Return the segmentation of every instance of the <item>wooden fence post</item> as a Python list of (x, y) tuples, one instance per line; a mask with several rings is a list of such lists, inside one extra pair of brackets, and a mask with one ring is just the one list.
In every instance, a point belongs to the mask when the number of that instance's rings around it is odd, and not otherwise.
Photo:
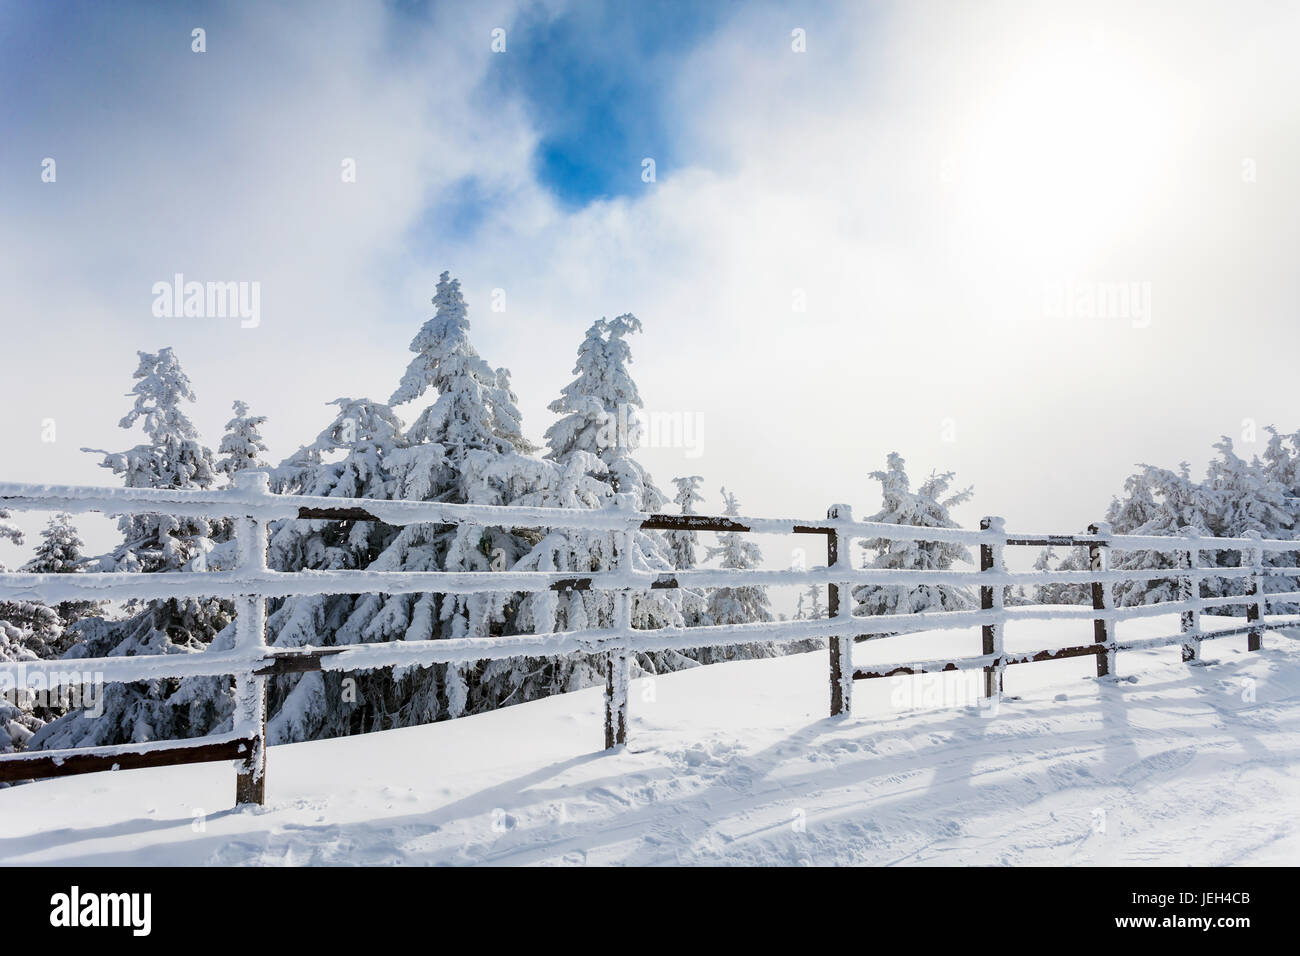
[[(247, 673), (235, 676), (235, 693), (233, 729), (254, 740), (252, 751), (237, 770), (235, 805), (265, 804), (267, 677)], [(250, 658), (264, 656), (266, 647), (265, 619), (266, 601), (261, 595), (249, 594), (236, 597), (235, 650)], [(235, 520), (235, 531), (238, 553), (237, 572), (257, 572), (266, 570), (267, 530), (265, 520), (252, 517), (242, 517)], [(240, 492), (256, 495), (269, 494), (269, 478), (264, 472), (242, 471), (235, 475), (235, 487)]]
[[(1089, 546), (1090, 569), (1095, 572), (1110, 572), (1110, 550), (1109, 539), (1113, 531), (1109, 523), (1100, 522), (1089, 526), (1088, 534), (1106, 539), (1100, 542), (1092, 542)], [(1111, 610), (1114, 606), (1112, 584), (1107, 581), (1094, 581), (1091, 585), (1092, 601), (1094, 610)], [(1114, 629), (1112, 621), (1108, 618), (1097, 617), (1094, 621), (1094, 643), (1107, 644), (1112, 640)], [(1096, 671), (1098, 678), (1114, 674), (1114, 649), (1104, 649), (1096, 655)]]
[(1187, 527), (1182, 532), (1189, 540), (1189, 546), (1182, 558), (1183, 566), (1192, 573), (1179, 578), (1179, 592), (1180, 602), (1194, 602), (1194, 608), (1181, 612), (1181, 632), (1188, 636), (1182, 647), (1182, 661), (1190, 663), (1200, 661), (1202, 652), (1201, 618), (1202, 578), (1196, 571), (1201, 567), (1201, 550), (1193, 544), (1200, 536), (1199, 528)]
[[(853, 681), (852, 647), (853, 639), (851, 624), (853, 597), (851, 587), (846, 584), (842, 596), (839, 584), (829, 583), (828, 588), (828, 615), (832, 618), (844, 618), (849, 625), (844, 635), (829, 637), (830, 677), (830, 713), (832, 717), (850, 715)], [(851, 561), (851, 537), (836, 531), (827, 535), (827, 569), (847, 567)], [(828, 508), (827, 519), (853, 520), (851, 506), (837, 503)]]
[[(627, 733), (630, 656), (624, 647), (611, 649), (606, 658), (606, 677), (604, 698), (605, 710), (605, 750), (626, 745)], [(636, 531), (615, 532), (615, 569), (629, 571), (633, 569), (632, 557)], [(614, 628), (627, 632), (632, 626), (631, 605), (632, 601), (631, 592), (625, 588), (614, 592)], [(636, 511), (635, 500), (631, 494), (615, 495), (612, 506), (621, 510)]]
[[(1251, 530), (1246, 532), (1244, 536), (1256, 540), (1256, 546), (1242, 553), (1242, 565), (1249, 563), (1252, 572), (1248, 579), (1247, 593), (1257, 599), (1247, 606), (1246, 613), (1247, 623), (1262, 622), (1264, 615), (1263, 564), (1263, 550), (1259, 542), (1262, 536), (1258, 531)], [(1247, 645), (1248, 652), (1262, 650), (1263, 629), (1254, 629), (1248, 632)]]
[[(982, 626), (982, 654), (998, 656), (997, 662), (984, 668), (983, 698), (999, 697), (1003, 688), (1003, 674), (1005, 667), (1003, 660), (1003, 623), (999, 620)], [(1004, 573), (1005, 521), (1002, 517), (989, 516), (981, 519), (980, 526), (981, 531), (991, 532), (999, 537), (995, 542), (982, 542), (980, 546), (980, 571), (1000, 574)], [(1001, 613), (1005, 602), (1005, 587), (1001, 584), (991, 586), (981, 586), (981, 609)]]

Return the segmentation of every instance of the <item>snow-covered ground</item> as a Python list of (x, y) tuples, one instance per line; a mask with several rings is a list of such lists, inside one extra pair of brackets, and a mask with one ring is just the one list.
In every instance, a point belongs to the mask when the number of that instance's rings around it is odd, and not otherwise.
[[(1244, 635), (1205, 643), (1207, 667), (1183, 665), (1177, 647), (1120, 654), (1117, 682), (1090, 680), (1091, 658), (1009, 668), (1006, 700), (994, 712), (974, 705), (974, 674), (857, 682), (852, 719), (827, 719), (827, 657), (825, 652), (712, 666), (632, 684), (630, 747), (603, 754), (600, 691), (594, 689), (422, 728), (271, 748), (266, 808), (230, 810), (235, 776), (227, 763), (63, 778), (0, 791), (0, 864), (608, 864), (721, 863), (773, 864), (1296, 864), (1300, 856), (1300, 716), (1300, 649), (1292, 638), (1270, 633), (1263, 653), (1246, 654)], [(855, 648), (856, 663), (899, 659), (898, 641), (917, 659), (978, 649), (977, 631), (895, 638)], [(1088, 641), (1089, 623), (1027, 622), (1008, 626), (1007, 648)], [(1176, 616), (1122, 623), (1121, 638), (1175, 633)]]

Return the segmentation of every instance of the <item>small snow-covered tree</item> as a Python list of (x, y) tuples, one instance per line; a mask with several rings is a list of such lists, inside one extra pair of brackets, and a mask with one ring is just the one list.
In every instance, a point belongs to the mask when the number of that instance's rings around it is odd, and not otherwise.
[[(691, 530), (676, 530), (665, 533), (671, 563), (676, 570), (690, 570), (697, 567), (698, 532)], [(696, 515), (695, 504), (704, 500), (698, 489), (703, 480), (700, 475), (673, 478), (677, 490), (673, 500), (679, 505), (681, 515)], [(684, 589), (681, 593), (683, 618), (686, 626), (697, 626), (710, 623), (707, 613), (707, 605), (703, 594), (696, 589)]]
[[(773, 620), (765, 587), (743, 586), (715, 588), (708, 595), (707, 614), (710, 624), (721, 625), (767, 622)], [(707, 548), (708, 560), (718, 559), (720, 568), (730, 570), (753, 570), (762, 563), (762, 553), (758, 546), (738, 532), (725, 532), (717, 535), (718, 545)], [(773, 642), (756, 642), (751, 644), (703, 648), (700, 653), (702, 662), (711, 663), (716, 661), (776, 656), (778, 652)], [(741, 514), (736, 496), (724, 487), (720, 490), (726, 516), (736, 516)]]
[[(0, 656), (0, 660), (17, 660), (55, 657), (62, 649), (63, 623), (52, 609), (39, 602), (20, 600), (0, 600), (0, 628), (5, 628), (9, 657)], [(17, 545), (23, 544), (26, 535), (11, 521), (9, 511), (0, 510), (0, 538)], [(0, 563), (0, 573), (7, 569)]]
[(807, 616), (808, 619), (821, 619), (826, 616), (825, 609), (822, 601), (821, 592), (821, 586), (814, 584), (809, 586), (806, 595), (808, 599)]
[[(869, 521), (930, 528), (959, 528), (950, 515), (950, 509), (969, 500), (974, 492), (969, 488), (949, 494), (953, 472), (933, 473), (915, 492), (911, 490), (903, 458), (896, 453), (889, 453), (886, 470), (872, 472), (871, 477), (882, 484), (882, 508)], [(973, 599), (966, 589), (945, 585), (871, 585), (855, 587), (856, 613), (864, 615), (904, 614), (923, 611), (958, 610), (974, 607)], [(866, 568), (905, 571), (947, 570), (957, 562), (971, 562), (967, 547), (953, 542), (892, 540), (876, 538), (863, 542), (866, 548), (876, 553), (867, 560)]]
[[(133, 408), (120, 420), (120, 427), (128, 430), (138, 423), (143, 426), (146, 442), (120, 453), (83, 449), (104, 456), (101, 465), (124, 477), (126, 488), (204, 489), (213, 487), (218, 477), (212, 452), (200, 442), (197, 431), (182, 409), (182, 402), (195, 402), (196, 396), (171, 347), (155, 353), (139, 352)], [(124, 542), (100, 562), (103, 570), (153, 572), (179, 570), (210, 547), (215, 523), (203, 518), (146, 515), (125, 515), (118, 521)]]
[[(55, 658), (66, 649), (64, 622), (59, 617), (55, 610), (40, 602), (21, 600), (0, 600), (0, 661), (16, 662)], [(0, 753), (24, 749), (32, 735), (60, 711), (37, 706), (16, 691), (11, 695), (0, 695)], [(0, 509), (0, 538), (21, 545), (25, 539), (22, 531), (10, 521), (8, 512)], [(0, 572), (7, 570), (0, 563)]]
[[(697, 566), (698, 533), (693, 530), (669, 531), (666, 535), (671, 562), (676, 570), (690, 570)], [(695, 503), (703, 501), (704, 497), (697, 492), (703, 479), (700, 475), (673, 478), (676, 492), (673, 499), (679, 506), (681, 515), (696, 515)]]
[(216, 464), (216, 469), (233, 482), (234, 475), (241, 470), (262, 469), (267, 467), (267, 462), (261, 457), (268, 449), (258, 429), (267, 421), (266, 416), (249, 416), (249, 405), (237, 399), (233, 404), (234, 417), (227, 422), (226, 429), (218, 449), (218, 454), (222, 456)]
[[(101, 465), (124, 477), (128, 488), (200, 489), (214, 486), (217, 474), (213, 457), (180, 405), (195, 400), (193, 388), (170, 347), (154, 353), (139, 352), (133, 407), (119, 424), (125, 429), (141, 424), (147, 441), (121, 453), (102, 452)], [(30, 747), (44, 749), (102, 745), (192, 736), (206, 732), (221, 710), (221, 700), (210, 696), (200, 699), (173, 696), (181, 684), (170, 679), (126, 684), (109, 684), (103, 694), (103, 715), (91, 718), (76, 710), (46, 725), (30, 740)], [(76, 640), (64, 657), (84, 658), (202, 651), (233, 620), (231, 602), (199, 597), (128, 603), (126, 619), (109, 621), (93, 616), (73, 624)], [(191, 517), (131, 514), (119, 520), (123, 543), (96, 562), (101, 570), (147, 572), (203, 570), (209, 551), (228, 534), (227, 522)]]
[[(85, 572), (88, 560), (82, 551), (84, 544), (71, 520), (71, 514), (59, 513), (50, 518), (41, 534), (41, 541), (36, 550), (35, 556), (21, 567), (24, 572), (43, 574), (63, 574)], [(64, 627), (100, 612), (103, 602), (88, 600), (73, 600), (59, 603), (55, 608)], [(67, 650), (67, 646), (59, 646), (53, 656), (57, 656)]]

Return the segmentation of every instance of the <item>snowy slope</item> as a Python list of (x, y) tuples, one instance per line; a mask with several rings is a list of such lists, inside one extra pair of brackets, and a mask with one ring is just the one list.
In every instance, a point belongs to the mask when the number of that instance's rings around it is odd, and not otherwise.
[[(594, 689), (436, 725), (348, 739), (275, 747), (270, 751), (267, 808), (231, 811), (234, 774), (226, 764), (69, 777), (0, 791), (0, 863), (6, 864), (741, 863), (772, 864), (1223, 864), (1300, 862), (1300, 823), (1290, 809), (1300, 803), (1300, 647), (1291, 638), (1270, 634), (1263, 653), (1246, 654), (1243, 636), (1206, 643), (1207, 668), (1182, 665), (1177, 648), (1120, 654), (1118, 682), (1087, 680), (1091, 659), (1013, 667), (1007, 673), (1007, 700), (993, 713), (972, 706), (970, 675), (858, 682), (852, 719), (828, 720), (826, 653), (715, 665), (632, 684), (631, 748), (608, 755), (599, 751), (601, 694)], [(1088, 622), (1054, 622), (1009, 629), (1008, 647), (1054, 637), (1088, 640)], [(938, 649), (979, 647), (977, 632), (897, 638), (923, 659)], [(1123, 624), (1124, 638), (1176, 632), (1176, 616)], [(897, 657), (898, 651), (858, 645), (857, 663)]]

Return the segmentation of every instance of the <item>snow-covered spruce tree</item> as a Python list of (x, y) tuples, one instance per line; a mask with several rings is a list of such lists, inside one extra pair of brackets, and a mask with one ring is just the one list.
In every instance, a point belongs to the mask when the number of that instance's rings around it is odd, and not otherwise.
[[(20, 528), (13, 523), (11, 514), (8, 510), (0, 509), (0, 540), (6, 540), (15, 545), (22, 545), (24, 541), (24, 534)], [(0, 563), (0, 570), (4, 569)]]
[[(1230, 437), (1224, 436), (1213, 446), (1219, 453), (1209, 464), (1203, 490), (1207, 513), (1207, 527), (1215, 536), (1240, 537), (1250, 532), (1257, 532), (1264, 538), (1289, 538), (1293, 536), (1292, 507), (1287, 488), (1274, 478), (1258, 458), (1248, 461), (1237, 456)], [(1216, 579), (1207, 579), (1206, 595), (1245, 595), (1248, 585), (1244, 579)], [(1213, 564), (1218, 567), (1240, 567), (1244, 556), (1239, 550), (1223, 550), (1214, 553)], [(1242, 607), (1215, 608), (1206, 612), (1230, 615), (1241, 615)], [(1273, 586), (1288, 587), (1265, 577), (1263, 584), (1266, 590)]]
[[(1214, 446), (1220, 454), (1208, 466), (1207, 477), (1199, 483), (1192, 478), (1186, 461), (1176, 471), (1143, 464), (1142, 470), (1125, 481), (1125, 496), (1114, 500), (1106, 516), (1117, 534), (1152, 535), (1180, 535), (1190, 528), (1213, 537), (1237, 536), (1253, 530), (1267, 536), (1290, 536), (1290, 513), (1285, 489), (1268, 475), (1267, 469), (1257, 460), (1247, 462), (1234, 453), (1231, 440), (1225, 437)], [(1115, 587), (1116, 602), (1122, 606), (1160, 603), (1177, 600), (1179, 592), (1178, 575), (1167, 578), (1122, 583)], [(1119, 570), (1177, 570), (1183, 566), (1183, 553), (1142, 550), (1115, 554), (1112, 565)], [(1208, 596), (1244, 594), (1244, 581), (1206, 577), (1203, 595)], [(1235, 550), (1208, 550), (1201, 553), (1202, 564), (1211, 567), (1238, 567), (1242, 555)], [(1079, 548), (1078, 567), (1087, 567), (1086, 550)], [(1206, 613), (1240, 613), (1240, 609), (1227, 608)]]
[[(723, 625), (766, 622), (773, 620), (766, 589), (760, 586), (713, 588), (707, 597), (707, 615), (710, 624)], [(707, 560), (718, 560), (720, 568), (730, 570), (753, 570), (761, 564), (762, 554), (758, 546), (737, 531), (717, 534), (718, 544), (707, 549)], [(773, 642), (755, 642), (751, 644), (701, 648), (697, 653), (703, 663), (777, 656), (779, 651)], [(726, 516), (736, 516), (741, 514), (736, 496), (724, 487), (720, 490)]]
[[(391, 400), (399, 405), (436, 395), (406, 432), (388, 405), (343, 402), (340, 416), (313, 446), (302, 450), (271, 474), (273, 487), (282, 492), (505, 505), (526, 489), (542, 463), (525, 456), (533, 448), (524, 437), (508, 373), (484, 363), (469, 342), (467, 308), (457, 281), (444, 272), (438, 283), (434, 317), (424, 324), (410, 346), (415, 355)], [(477, 667), (386, 668), (365, 673), (310, 675), (282, 682), (293, 686), (278, 688), (271, 726), (272, 740), (300, 739), (411, 725), (490, 708), (508, 700), (529, 680), (530, 669), (525, 661), (500, 661)], [(272, 540), (272, 566), (362, 567), (384, 571), (503, 570), (529, 550), (530, 538), (507, 529), (423, 524), (394, 528), (372, 522), (302, 522), (276, 530)], [(269, 625), (278, 645), (434, 639), (509, 633), (518, 599), (514, 594), (423, 595), (367, 595), (289, 600), (273, 612)], [(341, 463), (325, 460), (345, 451)]]
[(235, 416), (226, 423), (226, 431), (217, 450), (221, 456), (216, 465), (216, 469), (227, 476), (229, 481), (233, 482), (235, 474), (241, 470), (264, 469), (268, 463), (261, 457), (268, 449), (258, 429), (267, 421), (266, 416), (249, 416), (249, 405), (237, 399), (233, 404)]
[(806, 609), (806, 618), (815, 620), (824, 618), (826, 614), (821, 594), (821, 585), (811, 584), (805, 593), (801, 595), (801, 599), (806, 597), (808, 602)]
[[(84, 545), (68, 513), (59, 513), (50, 518), (41, 534), (41, 540), (32, 559), (22, 566), (22, 572), (46, 574), (80, 573), (85, 571), (88, 560), (82, 551)], [(89, 600), (73, 600), (59, 603), (55, 608), (63, 628), (102, 611), (103, 602)], [(71, 642), (71, 638), (52, 648), (52, 654), (42, 656), (57, 657), (66, 651)]]
[[(1283, 434), (1270, 424), (1266, 429), (1270, 436), (1263, 457), (1262, 468), (1267, 479), (1283, 490), (1285, 505), (1289, 514), (1287, 529), (1292, 537), (1300, 527), (1300, 432)], [(1300, 587), (1300, 569), (1291, 574), (1264, 576), (1265, 590), (1271, 592), (1293, 591)], [(1293, 569), (1300, 568), (1300, 553), (1291, 552), (1267, 553), (1264, 558), (1265, 567)], [(1269, 606), (1272, 613), (1285, 614), (1300, 614), (1300, 605), (1292, 601)]]
[[(973, 492), (970, 487), (950, 494), (949, 489), (954, 476), (952, 472), (934, 473), (913, 493), (903, 459), (897, 453), (889, 453), (886, 470), (872, 472), (870, 476), (882, 485), (882, 508), (869, 521), (932, 528), (959, 528), (950, 515), (950, 509), (971, 499)], [(919, 584), (915, 585), (863, 585), (853, 589), (857, 615), (905, 614), (912, 612), (967, 609), (974, 606), (973, 598), (967, 589), (944, 585)], [(865, 564), (865, 568), (910, 571), (948, 570), (956, 561), (971, 562), (971, 554), (965, 546), (952, 542), (930, 541), (893, 541), (878, 538), (865, 541), (864, 546), (875, 553)]]
[[(10, 656), (1, 659), (18, 660), (56, 657), (66, 649), (64, 623), (53, 609), (40, 602), (22, 600), (0, 601), (0, 628), (5, 630)], [(22, 531), (13, 524), (7, 511), (0, 510), (0, 538), (20, 546), (26, 538)], [(4, 565), (0, 563), (0, 572), (6, 571)]]
[[(433, 302), (437, 311), (410, 343), (415, 354), (391, 400), (396, 405), (435, 395), (407, 432), (408, 446), (395, 456), (396, 497), (482, 505), (508, 505), (529, 489), (535, 466), (526, 458), (536, 447), (523, 436), (521, 418), (506, 369), (492, 369), (470, 343), (468, 309), (458, 281), (445, 272), (440, 276)], [(507, 592), (390, 597), (363, 623), (369, 633), (389, 639), (419, 640), (495, 636), (512, 632), (520, 596)], [(428, 567), (452, 571), (506, 570), (527, 553), (538, 534), (461, 523), (454, 527), (423, 525), (407, 526), (372, 566), (382, 570), (413, 570)], [(490, 709), (521, 698), (521, 686), (535, 669), (524, 659), (427, 668), (423, 687), (440, 689), (440, 713), (450, 717)]]
[[(142, 423), (146, 441), (121, 453), (95, 452), (104, 456), (101, 465), (124, 477), (128, 488), (204, 489), (214, 486), (217, 477), (213, 457), (180, 405), (195, 400), (193, 389), (170, 347), (154, 353), (139, 352), (133, 407), (119, 424), (126, 429)], [(103, 715), (90, 719), (76, 710), (44, 726), (30, 742), (30, 747), (45, 749), (112, 744), (192, 736), (205, 733), (220, 717), (221, 699), (175, 694), (181, 683), (170, 679), (145, 682), (107, 685), (103, 697)], [(73, 624), (76, 641), (64, 657), (85, 658), (202, 651), (232, 619), (232, 603), (205, 597), (128, 603), (124, 620), (90, 617)], [(98, 569), (148, 573), (203, 569), (208, 552), (228, 534), (227, 522), (177, 516), (129, 515), (118, 520), (124, 542), (97, 561)]]
[[(0, 754), (26, 749), (31, 737), (44, 725), (44, 721), (35, 715), (29, 701), (23, 697), (21, 691), (15, 690), (0, 694)], [(30, 635), (22, 626), (0, 615), (0, 662), (16, 662), (35, 661), (39, 657), (29, 648)], [(0, 788), (8, 786), (0, 782)]]
[[(1123, 494), (1112, 499), (1104, 518), (1115, 534), (1153, 535), (1180, 534), (1187, 527), (1204, 527), (1205, 516), (1202, 490), (1189, 476), (1189, 466), (1184, 461), (1177, 472), (1144, 464), (1125, 480)], [(1114, 599), (1119, 606), (1130, 606), (1175, 599), (1178, 587), (1177, 578), (1122, 582), (1114, 585)], [(1176, 553), (1114, 550), (1110, 559), (1114, 570), (1147, 570), (1178, 569), (1182, 558)], [(1091, 605), (1093, 598), (1090, 584), (1052, 582), (1035, 588), (1036, 602), (1046, 604)], [(1090, 567), (1089, 548), (1080, 546), (1072, 548), (1052, 567), (1057, 555), (1051, 547), (1041, 553), (1034, 566), (1035, 571), (1087, 571)]]
[[(0, 602), (0, 662), (35, 661), (39, 656), (31, 645), (44, 646), (47, 642), (46, 637), (34, 635), (29, 625), (34, 622), (53, 631), (58, 628), (57, 616), (46, 606), (29, 602)], [(45, 722), (34, 714), (28, 702), (16, 690), (9, 694), (0, 695), (0, 754), (24, 749), (32, 736)], [(0, 509), (0, 538), (20, 546), (24, 540), (23, 532), (11, 521), (9, 511)], [(7, 569), (0, 563), (0, 573)]]
[[(1078, 603), (1069, 589), (1074, 585), (1066, 585), (1055, 581), (1039, 585), (1034, 585), (1031, 590), (1026, 591), (1026, 602), (1046, 605), (1071, 604)], [(1056, 566), (1059, 560), (1053, 547), (1049, 546), (1040, 551), (1032, 567), (1034, 572), (1047, 572), (1060, 569)]]
[[(670, 560), (676, 570), (690, 570), (697, 567), (698, 532), (692, 530), (668, 531), (664, 536), (668, 545)], [(704, 500), (697, 490), (703, 480), (702, 476), (694, 475), (672, 479), (677, 490), (673, 500), (679, 505), (681, 515), (696, 515), (695, 504)], [(707, 604), (702, 593), (694, 589), (682, 590), (682, 615), (686, 626), (698, 626), (711, 623), (707, 613)]]
[[(698, 533), (692, 530), (669, 531), (665, 535), (673, 567), (680, 571), (694, 569), (697, 565)], [(673, 501), (679, 505), (680, 515), (690, 515), (697, 514), (694, 504), (705, 499), (697, 492), (703, 480), (702, 475), (672, 478), (676, 489)]]
[[(1152, 535), (1180, 535), (1188, 528), (1205, 529), (1208, 517), (1203, 489), (1190, 478), (1188, 463), (1183, 462), (1177, 471), (1142, 464), (1140, 471), (1126, 479), (1123, 496), (1113, 499), (1105, 518), (1116, 534)], [(1179, 583), (1176, 577), (1122, 583), (1114, 586), (1115, 602), (1121, 606), (1148, 604), (1177, 600)], [(1156, 570), (1181, 568), (1183, 557), (1179, 552), (1135, 551), (1120, 551), (1112, 555), (1112, 567), (1117, 570)], [(1091, 604), (1091, 585), (1072, 585), (1077, 599), (1074, 603)], [(1073, 556), (1072, 566), (1083, 570), (1089, 566), (1087, 548), (1079, 548)]]
[[(580, 346), (574, 370), (575, 377), (548, 408), (562, 417), (546, 431), (548, 476), (537, 476), (536, 489), (520, 502), (547, 506), (608, 507), (616, 494), (628, 494), (639, 511), (658, 512), (667, 501), (643, 467), (632, 457), (641, 440), (639, 412), (643, 402), (628, 369), (632, 354), (625, 338), (642, 327), (634, 316), (627, 314), (593, 323)], [(612, 626), (614, 601), (611, 592), (593, 590), (528, 596), (521, 609), (519, 627), (540, 632), (565, 631)], [(612, 534), (555, 529), (544, 536), (517, 566), (519, 570), (602, 571), (616, 566)], [(684, 625), (681, 594), (672, 590), (649, 590), (632, 594), (633, 627), (648, 628)], [(575, 655), (546, 667), (547, 683), (557, 691), (576, 689), (601, 680), (601, 659), (591, 655)], [(672, 572), (673, 566), (667, 545), (660, 533), (639, 531), (634, 534), (632, 564), (640, 570)], [(693, 664), (677, 652), (655, 652), (636, 656), (640, 668), (654, 673)]]
[[(339, 409), (331, 422), (315, 439), (270, 472), (271, 487), (278, 493), (328, 497), (390, 499), (394, 485), (390, 457), (405, 445), (401, 421), (385, 403), (343, 397), (330, 402)], [(268, 736), (273, 743), (322, 738), (394, 726), (391, 715), (402, 710), (403, 702), (388, 669), (354, 673), (330, 672), (287, 675), (269, 681)], [(275, 522), (269, 530), (268, 565), (275, 571), (367, 569), (401, 530), (376, 521), (346, 519)], [(364, 636), (344, 627), (358, 607), (382, 600), (380, 595), (313, 595), (271, 600), (268, 605), (267, 642), (276, 647), (325, 646), (358, 643)]]

